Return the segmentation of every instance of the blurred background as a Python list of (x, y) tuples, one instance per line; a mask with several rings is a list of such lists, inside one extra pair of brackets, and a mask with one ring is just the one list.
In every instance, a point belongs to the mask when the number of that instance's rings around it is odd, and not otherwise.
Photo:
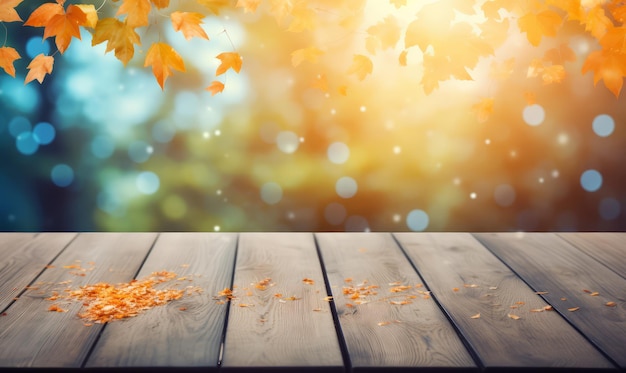
[[(566, 231), (626, 231), (626, 101), (611, 94), (601, 82), (594, 88), (592, 73), (581, 75), (582, 62), (596, 41), (574, 29), (562, 39), (546, 40), (536, 49), (513, 27), (494, 58), (484, 58), (469, 72), (473, 81), (446, 81), (428, 95), (423, 92), (420, 50), (409, 50), (406, 67), (397, 62), (405, 42), (372, 54), (373, 72), (362, 81), (347, 73), (354, 54), (367, 54), (364, 29), (391, 14), (405, 24), (416, 9), (390, 7), (365, 8), (352, 31), (321, 29), (303, 33), (290, 32), (267, 12), (235, 9), (205, 19), (203, 26), (211, 40), (186, 39), (162, 21), (143, 35), (134, 60), (125, 67), (102, 44), (92, 47), (90, 32), (82, 32), (82, 41), (74, 39), (64, 55), (55, 54), (54, 72), (42, 83), (23, 84), (28, 62), (39, 53), (54, 53), (53, 40), (42, 40), (42, 29), (7, 23), (7, 44), (16, 48), (24, 58), (16, 61), (17, 79), (0, 71), (0, 231)], [(566, 63), (567, 77), (561, 84), (547, 84), (525, 74), (532, 57), (564, 42), (577, 54), (577, 61)], [(187, 71), (170, 76), (163, 92), (143, 61), (150, 41), (165, 39), (184, 57)], [(219, 77), (226, 89), (214, 97), (205, 89), (215, 78), (218, 53), (235, 49), (244, 57), (240, 74), (230, 71)], [(326, 47), (317, 64), (306, 61), (294, 68), (291, 52), (314, 44)], [(500, 63), (514, 57), (515, 74), (503, 81), (490, 77), (492, 62)], [(483, 97), (494, 97), (493, 111), (486, 121), (478, 121), (472, 107)], [(18, 7), (23, 18), (38, 2)]]

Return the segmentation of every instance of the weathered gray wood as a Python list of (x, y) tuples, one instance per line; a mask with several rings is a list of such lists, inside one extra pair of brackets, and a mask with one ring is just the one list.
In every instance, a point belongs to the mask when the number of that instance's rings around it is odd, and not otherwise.
[(0, 312), (4, 310), (45, 268), (53, 259), (77, 234), (71, 233), (45, 233), (35, 237), (35, 234), (27, 233), (0, 233)]
[[(354, 370), (377, 368), (382, 371), (391, 371), (395, 368), (413, 368), (422, 370), (429, 368), (478, 369), (452, 326), (422, 285), (422, 281), (390, 235), (385, 233), (318, 233), (316, 235), (328, 279), (352, 366)], [(357, 288), (362, 281), (368, 281), (363, 286), (379, 286), (372, 289), (378, 294), (352, 300), (353, 294), (344, 294), (344, 288)], [(391, 289), (398, 290), (399, 285), (412, 287), (404, 291), (392, 292)], [(392, 304), (392, 302), (403, 302), (408, 300), (408, 304)]]
[(620, 232), (595, 232), (573, 233), (570, 232), (566, 233), (558, 233), (559, 236), (613, 270), (622, 277), (626, 278), (626, 233)]
[[(80, 367), (102, 327), (99, 323), (89, 327), (84, 326), (82, 320), (77, 317), (82, 305), (76, 302), (53, 302), (45, 299), (56, 289), (61, 291), (68, 286), (76, 288), (82, 285), (99, 282), (117, 283), (132, 280), (156, 238), (158, 234), (148, 233), (81, 233), (53, 262), (54, 267), (45, 270), (37, 279), (38, 287), (27, 291), (7, 310), (7, 315), (0, 318), (0, 367)], [(57, 303), (69, 312), (47, 312), (51, 303)], [(63, 267), (80, 264), (82, 268), (94, 269), (83, 271)], [(71, 284), (60, 285), (66, 281), (71, 281)], [(81, 273), (85, 276), (74, 275), (71, 273)]]
[[(611, 368), (612, 364), (603, 356), (556, 312), (530, 312), (547, 306), (546, 302), (469, 234), (461, 233), (397, 233), (396, 236), (437, 299), (463, 334), (487, 369), (504, 368)], [(516, 320), (508, 315), (521, 317)], [(479, 314), (480, 318), (471, 318)], [(520, 255), (527, 254), (520, 250)]]
[(189, 286), (200, 287), (203, 292), (170, 303), (164, 307), (158, 307), (143, 315), (121, 322), (115, 322), (107, 325), (87, 363), (86, 367), (202, 367), (217, 369), (227, 307), (214, 301), (213, 296), (226, 287), (231, 287), (237, 234), (219, 233), (162, 233), (156, 243), (137, 277), (142, 278), (149, 276), (153, 272), (165, 270), (175, 273), (186, 280), (177, 281), (180, 285), (176, 287), (183, 289)]
[[(323, 300), (326, 294), (324, 281), (312, 233), (241, 233), (235, 269), (234, 288), (236, 298), (231, 302), (225, 339), (222, 368), (300, 368), (313, 367), (343, 370), (343, 362), (338, 339), (328, 303)], [(306, 278), (313, 280), (315, 284), (307, 284), (302, 281)], [(258, 282), (268, 279), (265, 289)]]
[[(549, 302), (587, 337), (623, 368), (626, 368), (626, 302), (626, 280), (600, 263), (573, 247), (567, 242), (554, 234), (540, 233), (486, 233), (475, 235), (483, 244), (509, 266), (535, 290), (549, 292), (542, 296)], [(608, 308), (606, 302), (616, 302), (617, 306)], [(575, 307), (580, 307), (574, 312), (567, 310)], [(592, 292), (598, 292), (597, 296), (591, 296)]]

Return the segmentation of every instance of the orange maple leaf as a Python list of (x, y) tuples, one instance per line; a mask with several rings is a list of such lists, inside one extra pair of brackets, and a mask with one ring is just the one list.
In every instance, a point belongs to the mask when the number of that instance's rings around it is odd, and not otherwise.
[(601, 6), (597, 5), (587, 12), (581, 23), (585, 25), (585, 30), (590, 32), (592, 36), (598, 39), (602, 37), (606, 32), (608, 27), (614, 26), (612, 22), (605, 14), (604, 10)]
[(582, 73), (585, 74), (589, 71), (594, 71), (594, 87), (599, 80), (603, 80), (605, 86), (618, 98), (623, 85), (623, 79), (626, 74), (626, 55), (603, 49), (603, 50), (594, 51), (588, 55), (588, 56), (582, 67)]
[(556, 36), (557, 31), (563, 21), (560, 15), (554, 11), (547, 9), (549, 10), (544, 10), (538, 13), (530, 12), (518, 19), (518, 24), (520, 31), (525, 32), (530, 43), (535, 46), (539, 45), (543, 36), (547, 36), (551, 37)]
[(0, 47), (0, 66), (4, 69), (6, 73), (15, 78), (15, 72), (14, 61), (21, 58), (19, 54), (14, 48), (10, 47)]
[(60, 3), (45, 3), (33, 11), (28, 19), (24, 24), (26, 26), (45, 27), (44, 32), (43, 39), (50, 37), (55, 37), (55, 43), (60, 53), (63, 53), (68, 47), (73, 37), (81, 40), (79, 27), (87, 24), (87, 17), (81, 8), (75, 5), (69, 5), (66, 11)]
[(168, 44), (161, 42), (157, 42), (152, 44), (146, 56), (144, 67), (151, 66), (154, 75), (163, 90), (165, 82), (169, 76), (173, 74), (172, 69), (184, 72), (185, 68), (184, 62), (181, 56)]
[(36, 56), (30, 63), (27, 67), (29, 71), (25, 79), (24, 85), (28, 83), (33, 80), (37, 79), (41, 85), (44, 79), (46, 74), (51, 74), (53, 69), (54, 59), (52, 56), (47, 56), (42, 53)]
[(210, 85), (204, 89), (208, 90), (207, 91), (211, 92), (211, 96), (213, 96), (217, 94), (217, 93), (221, 93), (224, 89), (225, 87), (224, 83), (223, 83), (219, 81), (212, 81)]
[(241, 69), (242, 65), (242, 59), (238, 52), (224, 52), (215, 57), (221, 61), (221, 63), (216, 70), (216, 77), (224, 73), (229, 69), (232, 68), (235, 72), (239, 73)]
[(98, 22), (92, 39), (92, 45), (94, 46), (107, 40), (107, 46), (105, 52), (106, 53), (114, 49), (115, 56), (125, 65), (132, 59), (134, 52), (134, 44), (140, 45), (140, 36), (126, 23), (122, 22), (115, 18), (104, 18)]
[(133, 28), (145, 26), (149, 24), (148, 16), (150, 12), (151, 8), (150, 0), (122, 0), (123, 2), (117, 11), (116, 16), (127, 14), (126, 18), (126, 22), (129, 26)]
[(307, 61), (313, 63), (317, 63), (319, 56), (324, 54), (324, 52), (316, 47), (314, 46), (305, 48), (299, 49), (291, 53), (292, 59), (291, 59), (293, 67), (297, 67), (299, 65), (304, 61)]
[(151, 0), (152, 4), (158, 9), (163, 9), (168, 7), (170, 2), (170, 0)]
[(358, 55), (354, 55), (352, 64), (347, 71), (347, 74), (355, 74), (360, 81), (364, 80), (366, 76), (372, 73), (373, 69), (373, 64), (370, 58), (366, 56), (357, 54)]
[(197, 0), (198, 3), (204, 6), (216, 15), (219, 15), (221, 9), (226, 7), (230, 5), (230, 1), (228, 0)]
[(558, 83), (562, 82), (566, 75), (566, 73), (563, 65), (553, 65), (544, 68), (542, 75), (542, 79), (545, 84)]
[(94, 28), (96, 27), (98, 20), (98, 16), (97, 11), (94, 5), (92, 4), (77, 4), (75, 6), (81, 9), (85, 15), (86, 16), (86, 20), (83, 26), (96, 29)]
[(2, 0), (0, 3), (0, 22), (6, 22), (23, 21), (19, 15), (15, 9), (23, 0)]
[(201, 26), (204, 15), (196, 12), (188, 12), (174, 11), (170, 16), (174, 30), (182, 32), (186, 40), (190, 40), (193, 36), (209, 40), (209, 38), (205, 31), (203, 30)]
[(545, 52), (543, 60), (550, 62), (554, 64), (562, 64), (566, 61), (572, 61), (570, 62), (576, 61), (576, 55), (572, 49), (565, 43), (563, 43), (558, 47), (552, 48)]
[(472, 108), (476, 115), (478, 122), (482, 123), (487, 121), (490, 116), (493, 112), (494, 108), (494, 98), (482, 98), (480, 102), (472, 106)]
[(259, 5), (260, 5), (261, 0), (238, 0), (236, 6), (236, 7), (240, 8), (239, 7), (243, 8), (245, 13), (249, 12), (254, 13)]

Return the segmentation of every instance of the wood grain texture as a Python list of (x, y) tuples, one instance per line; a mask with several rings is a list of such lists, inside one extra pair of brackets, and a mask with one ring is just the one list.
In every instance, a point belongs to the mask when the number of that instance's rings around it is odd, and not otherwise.
[(622, 277), (626, 278), (626, 233), (620, 232), (595, 232), (573, 233), (570, 232), (566, 233), (559, 233), (558, 235), (582, 251), (591, 256), (613, 270)]
[(237, 235), (225, 233), (162, 233), (156, 243), (137, 277), (144, 278), (157, 271), (167, 270), (175, 273), (184, 280), (177, 281), (178, 286), (168, 284), (168, 288), (184, 289), (188, 286), (200, 287), (202, 292), (172, 302), (166, 306), (153, 309), (147, 313), (123, 322), (111, 323), (107, 325), (86, 365), (88, 367), (203, 367), (217, 369), (227, 307), (216, 303), (211, 297), (226, 287), (231, 286)]
[[(231, 302), (225, 341), (222, 368), (246, 368), (267, 369), (316, 367), (326, 370), (333, 368), (343, 370), (343, 363), (339, 343), (328, 302), (323, 300), (326, 294), (324, 281), (312, 233), (241, 233), (239, 242), (234, 281), (234, 294), (236, 298)], [(264, 287), (258, 282), (271, 278)], [(303, 283), (304, 278), (313, 280), (313, 284)]]
[(4, 311), (9, 304), (30, 284), (76, 235), (75, 233), (46, 233), (38, 235), (27, 233), (0, 233), (0, 312)]
[[(440, 367), (477, 369), (475, 364), (451, 325), (423, 286), (415, 287), (423, 282), (389, 234), (381, 233), (317, 233), (316, 236), (342, 330), (353, 370), (380, 368), (384, 371), (410, 367), (420, 369)], [(375, 295), (365, 295), (358, 299), (349, 291), (365, 281), (362, 287), (374, 286)], [(405, 290), (397, 286), (411, 286)]]
[[(547, 303), (468, 233), (397, 233), (396, 236), (437, 299), (472, 347), (486, 369), (513, 368), (611, 368), (612, 364), (606, 359), (556, 312), (530, 312), (534, 309), (542, 309)], [(509, 317), (515, 314), (519, 319)], [(471, 317), (480, 314), (479, 318)]]
[[(119, 283), (131, 280), (139, 268), (156, 238), (158, 234), (148, 233), (81, 233), (53, 262), (53, 268), (46, 269), (37, 279), (37, 288), (28, 290), (7, 310), (7, 315), (0, 318), (0, 368), (9, 367), (56, 367), (60, 368), (80, 367), (102, 327), (99, 323), (87, 328), (77, 316), (82, 304), (75, 302), (56, 302), (68, 312), (47, 312), (48, 308), (54, 302), (44, 299), (52, 295), (53, 290), (62, 291), (68, 287), (75, 288), (84, 285), (99, 282)], [(63, 266), (79, 266), (84, 270)]]
[[(554, 234), (538, 233), (485, 233), (475, 235), (478, 239), (528, 283), (535, 290), (549, 292), (543, 296), (549, 302), (588, 338), (623, 368), (626, 368), (626, 302), (626, 280), (559, 237)], [(616, 307), (608, 307), (604, 304), (610, 301), (615, 302)], [(579, 307), (576, 311), (572, 312), (567, 309)], [(599, 293), (595, 296), (590, 295), (595, 292)]]

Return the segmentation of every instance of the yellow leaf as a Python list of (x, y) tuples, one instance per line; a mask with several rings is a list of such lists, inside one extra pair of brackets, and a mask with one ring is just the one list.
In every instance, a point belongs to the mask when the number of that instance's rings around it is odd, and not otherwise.
[(218, 81), (212, 81), (210, 85), (206, 88), (206, 90), (211, 92), (211, 96), (213, 96), (217, 94), (217, 93), (221, 93), (224, 89), (224, 87), (225, 87), (223, 83)]
[(116, 16), (126, 14), (126, 23), (129, 27), (133, 28), (145, 26), (149, 24), (148, 16), (150, 12), (151, 8), (151, 4), (149, 0), (122, 0), (122, 4), (117, 11)]
[(23, 0), (2, 0), (0, 3), (0, 22), (9, 22), (22, 21), (19, 15), (15, 9)]
[(301, 32), (307, 30), (313, 30), (315, 27), (315, 21), (316, 13), (311, 9), (306, 6), (306, 2), (298, 2), (296, 6), (295, 5), (290, 14), (294, 17), (293, 18), (287, 30), (291, 32)]
[(291, 13), (293, 9), (293, 5), (292, 0), (271, 0), (271, 5), (269, 13), (274, 16), (278, 24), (281, 24), (284, 17)]
[(86, 20), (84, 24), (85, 27), (94, 28), (94, 30), (96, 26), (98, 21), (98, 15), (95, 6), (92, 4), (77, 4), (75, 6), (81, 9), (85, 15), (86, 16)]
[(558, 83), (562, 82), (566, 75), (566, 73), (563, 65), (552, 65), (544, 68), (542, 75), (542, 79), (544, 84)]
[(27, 67), (29, 71), (25, 79), (24, 84), (28, 84), (31, 81), (37, 79), (41, 85), (46, 75), (47, 74), (51, 74), (53, 69), (54, 59), (52, 56), (45, 56), (43, 53), (36, 56), (30, 63)]
[(146, 56), (144, 67), (152, 66), (153, 75), (154, 75), (162, 89), (164, 89), (164, 85), (168, 77), (174, 73), (170, 70), (173, 69), (184, 72), (185, 68), (182, 58), (170, 45), (162, 42), (157, 42), (152, 44)]
[(347, 71), (347, 74), (355, 74), (360, 81), (364, 80), (366, 76), (372, 73), (373, 69), (373, 64), (371, 60), (367, 56), (361, 55), (354, 55), (352, 64)]
[(170, 16), (174, 30), (182, 32), (186, 40), (189, 40), (195, 36), (201, 38), (209, 40), (209, 38), (205, 31), (203, 30), (201, 26), (204, 15), (194, 12), (186, 12), (176, 11), (172, 12)]
[(125, 65), (131, 60), (134, 54), (134, 44), (140, 45), (140, 36), (127, 24), (120, 21), (115, 18), (104, 18), (97, 23), (92, 40), (92, 45), (97, 45), (107, 40), (107, 46), (105, 52), (106, 53), (114, 49), (115, 56)]
[(399, 56), (398, 61), (401, 67), (402, 66), (407, 66), (407, 56), (408, 52), (406, 49), (402, 51)]
[(344, 85), (338, 87), (338, 93), (343, 96), (347, 96), (347, 91), (348, 87)]
[(221, 61), (221, 62), (216, 71), (216, 77), (224, 73), (231, 68), (237, 73), (239, 73), (241, 69), (242, 65), (242, 59), (238, 52), (224, 52), (215, 57)]
[(318, 63), (318, 57), (325, 53), (316, 47), (312, 46), (306, 48), (298, 49), (291, 53), (292, 59), (291, 59), (293, 67), (296, 67), (302, 63), (303, 61), (307, 61), (313, 63)]
[(15, 72), (14, 61), (21, 58), (19, 54), (14, 48), (10, 47), (0, 47), (0, 67), (2, 67), (6, 73), (15, 78)]
[(556, 36), (557, 31), (563, 21), (560, 15), (554, 11), (548, 9), (538, 13), (530, 12), (518, 19), (518, 25), (521, 31), (527, 33), (527, 38), (532, 45), (537, 46), (539, 45), (543, 36), (551, 37)]
[(400, 37), (401, 33), (401, 28), (397, 20), (393, 15), (389, 15), (382, 21), (373, 26), (372, 26), (367, 29), (367, 33), (371, 36), (377, 39), (380, 43), (380, 48), (384, 50), (385, 49), (394, 48), (398, 41)]
[(603, 50), (594, 51), (589, 54), (582, 68), (582, 73), (585, 74), (589, 71), (594, 71), (594, 87), (599, 80), (603, 80), (605, 86), (618, 98), (623, 85), (623, 79), (626, 74), (626, 55), (609, 51), (603, 49)]
[(590, 10), (586, 14), (584, 18), (581, 23), (585, 25), (585, 30), (590, 32), (591, 35), (598, 39), (600, 39), (606, 32), (608, 28), (613, 26), (612, 22), (605, 14), (604, 10), (601, 6), (597, 5)]

